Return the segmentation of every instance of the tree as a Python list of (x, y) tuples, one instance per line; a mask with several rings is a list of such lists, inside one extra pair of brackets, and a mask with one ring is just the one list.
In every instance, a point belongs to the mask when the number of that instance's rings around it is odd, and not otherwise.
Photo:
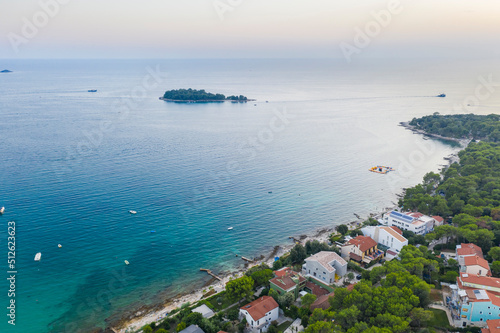
[(452, 258), (448, 259), (447, 263), (449, 267), (453, 270), (458, 270), (458, 261)]
[(251, 274), (251, 278), (254, 280), (255, 286), (259, 286), (263, 285), (268, 286), (269, 284), (269, 280), (273, 278), (274, 275), (272, 270), (268, 269), (264, 269), (264, 270), (257, 271)]
[(348, 283), (354, 279), (355, 277), (354, 273), (350, 272), (346, 275), (345, 279), (347, 280), (347, 284)]
[(303, 296), (302, 295), (301, 302), (302, 306), (307, 308), (309, 309), (310, 307), (314, 302), (317, 298), (317, 296), (313, 294), (309, 294), (309, 293)]
[(287, 292), (289, 293), (285, 293), (285, 294), (278, 297), (278, 302), (283, 308), (287, 308), (294, 302), (295, 298), (292, 292)]
[(422, 324), (423, 323), (427, 322), (432, 319), (433, 315), (432, 311), (427, 311), (422, 308), (415, 308), (410, 312), (411, 324), (416, 327), (420, 328)]
[(343, 309), (340, 311), (336, 313), (335, 318), (336, 322), (342, 327), (345, 328), (349, 328), (356, 324), (361, 313), (361, 312), (357, 307), (356, 305), (352, 305), (351, 307)]
[(185, 329), (186, 327), (186, 323), (184, 322), (182, 322), (178, 324), (176, 330), (178, 332), (179, 332)]
[(252, 290), (254, 283), (253, 279), (247, 276), (243, 276), (243, 277), (229, 281), (226, 285), (226, 296), (231, 300), (235, 301), (239, 301), (243, 298), (250, 297), (252, 294)]
[(344, 236), (349, 230), (348, 226), (344, 224), (341, 224), (336, 227), (337, 232), (338, 232)]
[(307, 254), (305, 249), (301, 244), (297, 244), (291, 249), (290, 254), (290, 258), (293, 263), (301, 263), (307, 256)]
[(305, 333), (330, 333), (341, 332), (335, 325), (333, 322), (318, 321), (306, 327)]
[(493, 262), (490, 266), (490, 267), (492, 274), (496, 277), (500, 277), (500, 261), (493, 261)]
[(492, 259), (494, 261), (500, 261), (500, 247), (492, 247), (488, 253), (488, 254)]
[(152, 333), (153, 331), (153, 330), (150, 325), (147, 325), (143, 327), (142, 330), (143, 333)]
[(166, 329), (162, 328), (161, 328), (157, 331), (155, 332), (158, 333), (168, 333), (168, 331)]

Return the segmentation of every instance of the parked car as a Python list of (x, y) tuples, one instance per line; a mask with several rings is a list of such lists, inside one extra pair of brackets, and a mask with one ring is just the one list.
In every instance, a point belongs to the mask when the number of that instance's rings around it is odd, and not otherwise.
[(362, 275), (360, 274), (361, 275), (357, 275), (356, 278), (357, 280), (361, 280), (362, 279)]

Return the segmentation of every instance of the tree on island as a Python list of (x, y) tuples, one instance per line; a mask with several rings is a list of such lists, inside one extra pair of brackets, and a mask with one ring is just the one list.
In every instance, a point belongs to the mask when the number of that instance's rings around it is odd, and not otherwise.
[(226, 96), (222, 94), (215, 94), (207, 92), (204, 90), (197, 90), (189, 88), (190, 89), (184, 89), (170, 90), (165, 92), (163, 96), (164, 99), (178, 101), (222, 101), (226, 100), (237, 101), (248, 101), (247, 97), (242, 95), (238, 96), (230, 96), (226, 98)]

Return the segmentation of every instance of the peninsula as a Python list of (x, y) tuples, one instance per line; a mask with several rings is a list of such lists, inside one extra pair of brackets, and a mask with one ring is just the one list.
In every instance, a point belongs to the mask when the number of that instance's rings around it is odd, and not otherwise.
[(5, 69), (1, 71), (0, 72), (1, 73), (10, 73), (13, 71)]
[(236, 102), (240, 102), (255, 101), (242, 95), (236, 96), (232, 95), (227, 97), (222, 94), (215, 94), (207, 92), (204, 90), (197, 90), (189, 88), (190, 89), (182, 89), (172, 90), (166, 91), (162, 98), (160, 96), (160, 100), (171, 102), (194, 103), (213, 102), (222, 102), (227, 101)]

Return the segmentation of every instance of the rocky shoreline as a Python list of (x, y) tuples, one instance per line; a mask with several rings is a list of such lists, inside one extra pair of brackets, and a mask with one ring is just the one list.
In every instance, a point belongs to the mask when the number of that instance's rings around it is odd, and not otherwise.
[(442, 140), (451, 141), (458, 143), (463, 148), (467, 147), (468, 145), (472, 140), (473, 139), (458, 139), (450, 137), (447, 137), (436, 134), (429, 133), (422, 130), (418, 129), (414, 126), (410, 125), (409, 122), (400, 122), (399, 125), (407, 129), (412, 131), (415, 134), (420, 134), (429, 137)]

